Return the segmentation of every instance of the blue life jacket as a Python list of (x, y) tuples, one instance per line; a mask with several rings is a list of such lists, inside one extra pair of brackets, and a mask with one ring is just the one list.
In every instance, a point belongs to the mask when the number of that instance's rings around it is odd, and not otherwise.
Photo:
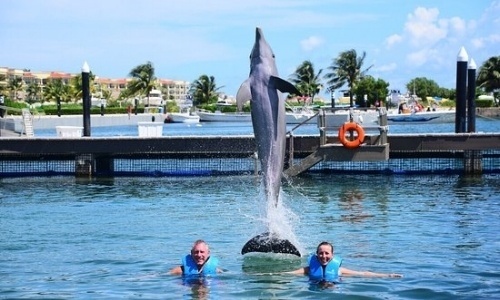
[(183, 274), (186, 275), (203, 275), (216, 274), (217, 272), (218, 259), (214, 257), (209, 257), (203, 266), (202, 270), (200, 271), (199, 272), (198, 267), (194, 260), (190, 254), (187, 255), (182, 258)]
[(334, 256), (327, 265), (323, 267), (320, 263), (317, 255), (312, 255), (309, 259), (309, 278), (312, 280), (316, 280), (323, 281), (321, 280), (332, 282), (339, 282), (339, 269), (343, 260), (340, 257)]

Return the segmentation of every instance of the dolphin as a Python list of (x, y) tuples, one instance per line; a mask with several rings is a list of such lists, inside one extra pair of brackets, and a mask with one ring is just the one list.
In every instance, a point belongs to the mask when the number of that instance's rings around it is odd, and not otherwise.
[[(293, 84), (279, 77), (275, 61), (275, 56), (271, 48), (265, 39), (261, 29), (256, 27), (255, 42), (250, 57), (250, 73), (248, 79), (243, 82), (238, 91), (236, 96), (238, 107), (250, 99), (252, 123), (256, 142), (258, 156), (261, 166), (262, 177), (265, 194), (268, 201), (273, 201), (274, 205), (278, 205), (284, 163), (286, 139), (285, 101), (280, 92), (301, 95)], [(297, 248), (293, 247), (263, 247), (259, 249), (277, 249), (282, 251), (260, 251), (255, 247), (249, 246), (242, 252), (267, 252), (298, 253)], [(273, 237), (266, 240), (277, 245), (282, 242), (274, 235), (265, 234), (261, 236)], [(258, 236), (251, 240), (261, 241), (263, 239)], [(260, 244), (257, 242), (250, 245)]]

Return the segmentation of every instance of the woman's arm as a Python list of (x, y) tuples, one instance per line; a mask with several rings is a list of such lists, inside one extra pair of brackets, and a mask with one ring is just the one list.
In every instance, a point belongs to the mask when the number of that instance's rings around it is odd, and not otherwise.
[(384, 277), (395, 278), (399, 278), (403, 277), (403, 275), (395, 273), (385, 274), (387, 273), (378, 273), (367, 271), (357, 271), (348, 269), (344, 267), (340, 267), (339, 271), (341, 276), (353, 276), (374, 277)]
[(308, 275), (309, 273), (309, 267), (303, 267), (296, 270), (287, 272), (283, 272), (286, 274), (303, 275)]

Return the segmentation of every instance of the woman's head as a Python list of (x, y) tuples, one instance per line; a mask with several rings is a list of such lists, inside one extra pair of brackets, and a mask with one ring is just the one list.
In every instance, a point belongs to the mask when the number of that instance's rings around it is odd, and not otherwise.
[(327, 242), (321, 242), (317, 247), (316, 254), (320, 263), (325, 266), (333, 257), (334, 251), (333, 245), (331, 243)]

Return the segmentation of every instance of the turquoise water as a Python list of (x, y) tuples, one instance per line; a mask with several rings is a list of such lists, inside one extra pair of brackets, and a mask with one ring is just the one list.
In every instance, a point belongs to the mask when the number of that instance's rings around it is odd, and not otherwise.
[[(172, 123), (164, 124), (163, 129), (163, 136), (177, 136), (214, 135), (253, 135), (253, 130), (251, 122), (226, 122), (203, 122), (198, 124)], [(455, 123), (443, 123), (441, 124), (425, 124), (389, 125), (389, 134), (426, 133), (455, 133)], [(136, 125), (118, 126), (91, 127), (91, 136), (95, 137), (110, 136), (138, 136), (138, 128)], [(480, 118), (476, 119), (476, 132), (500, 132), (500, 120)], [(295, 135), (303, 134), (308, 135), (314, 134), (319, 135), (319, 131), (316, 124), (306, 124), (294, 130)], [(35, 129), (35, 136), (40, 137), (56, 137), (56, 129)], [(293, 129), (297, 125), (287, 125), (288, 130)]]
[[(497, 233), (500, 221), (500, 175), (488, 175), (477, 177), (441, 176), (396, 176), (311, 174), (284, 184), (281, 214), (304, 255), (302, 259), (278, 255), (242, 257), (239, 252), (246, 241), (264, 229), (263, 203), (257, 178), (253, 176), (130, 178), (84, 180), (71, 177), (28, 178), (2, 179), (0, 205), (0, 299), (314, 299), (490, 299), (500, 297), (500, 240)], [(347, 278), (333, 289), (310, 284), (306, 277), (271, 273), (294, 269), (304, 264), (307, 257), (323, 239), (334, 242), (336, 253), (344, 258), (344, 266), (352, 269), (403, 273), (403, 279)], [(200, 238), (206, 239), (226, 272), (201, 284), (185, 283), (180, 277), (165, 275), (189, 250), (193, 241)]]

